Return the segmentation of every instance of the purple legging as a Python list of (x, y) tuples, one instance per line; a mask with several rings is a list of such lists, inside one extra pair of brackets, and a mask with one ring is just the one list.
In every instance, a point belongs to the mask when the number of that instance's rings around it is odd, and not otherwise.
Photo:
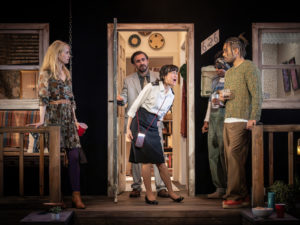
[(72, 148), (74, 149), (69, 149), (67, 150), (68, 162), (68, 170), (71, 187), (72, 191), (80, 191), (80, 173), (79, 154), (79, 149), (77, 148)]

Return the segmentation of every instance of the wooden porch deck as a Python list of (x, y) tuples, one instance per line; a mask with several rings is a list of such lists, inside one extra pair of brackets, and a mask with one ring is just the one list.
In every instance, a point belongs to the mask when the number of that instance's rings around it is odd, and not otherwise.
[[(287, 214), (284, 219), (277, 219), (275, 213), (271, 216), (272, 218), (267, 220), (257, 219), (251, 223), (244, 218), (242, 214), (252, 215), (250, 208), (236, 209), (223, 209), (221, 206), (221, 200), (216, 200), (208, 199), (204, 196), (189, 197), (181, 190), (181, 195), (185, 197), (184, 203), (176, 203), (169, 199), (161, 198), (157, 198), (159, 205), (147, 205), (144, 201), (145, 192), (140, 198), (129, 198), (129, 191), (119, 195), (118, 203), (114, 203), (112, 198), (104, 196), (83, 196), (83, 200), (87, 207), (85, 210), (81, 210), (72, 208), (68, 208), (65, 210), (74, 212), (73, 225), (151, 225), (217, 225), (221, 224), (228, 225), (270, 224), (283, 225), (294, 224), (300, 225), (299, 218), (297, 215), (297, 219)], [(13, 225), (20, 224), (21, 220), (31, 213), (41, 211), (47, 212), (47, 207), (42, 203), (48, 202), (48, 198), (43, 198), (37, 197), (8, 197), (0, 198), (0, 220), (2, 225)], [(71, 197), (67, 195), (64, 199), (67, 207), (71, 207)], [(48, 223), (31, 223), (34, 224), (50, 224)]]
[(156, 225), (177, 224), (241, 224), (240, 209), (228, 210), (221, 209), (221, 200), (209, 200), (204, 197), (189, 197), (185, 194), (181, 194), (185, 197), (183, 203), (174, 203), (171, 199), (157, 198), (159, 202), (158, 206), (147, 205), (144, 200), (144, 192), (140, 198), (134, 199), (128, 197), (128, 193), (125, 193), (119, 196), (118, 203), (113, 203), (111, 198), (109, 202), (107, 199), (92, 199), (88, 202), (89, 206), (85, 212), (81, 210), (75, 210), (79, 224), (128, 224), (126, 225), (148, 224)]
[[(180, 194), (185, 197), (183, 203), (174, 203), (171, 199), (157, 198), (159, 202), (158, 206), (147, 205), (144, 200), (145, 193), (139, 198), (129, 198), (129, 193), (125, 192), (119, 196), (118, 203), (114, 203), (112, 198), (104, 196), (83, 196), (83, 200), (88, 207), (84, 210), (80, 210), (72, 208), (65, 209), (75, 211), (75, 224), (85, 225), (87, 224), (92, 225), (115, 224), (138, 225), (140, 224), (145, 225), (149, 224), (153, 225), (186, 224), (192, 225), (197, 224), (242, 224), (241, 212), (246, 209), (231, 209), (223, 210), (221, 204), (221, 200), (210, 200), (203, 196), (189, 197), (183, 192)], [(5, 197), (0, 199), (0, 218), (1, 224), (19, 224), (19, 221), (33, 211), (37, 211), (46, 210), (46, 207), (41, 203), (47, 202), (47, 198), (35, 197)], [(64, 199), (68, 207), (71, 207), (71, 197), (67, 195)]]

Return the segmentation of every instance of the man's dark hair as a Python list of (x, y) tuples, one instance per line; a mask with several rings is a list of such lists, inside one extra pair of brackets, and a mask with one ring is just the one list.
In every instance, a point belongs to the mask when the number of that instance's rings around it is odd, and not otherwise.
[(148, 61), (148, 56), (145, 52), (141, 51), (137, 51), (133, 53), (131, 57), (131, 63), (134, 64), (135, 64), (134, 60), (136, 56), (141, 54), (145, 55), (145, 56)]
[(245, 33), (241, 34), (237, 37), (231, 37), (226, 40), (225, 43), (228, 43), (230, 45), (231, 49), (232, 52), (234, 50), (232, 49), (238, 48), (240, 53), (240, 56), (245, 57), (246, 55), (246, 47), (248, 44), (248, 42), (243, 35)]
[(223, 50), (221, 50), (217, 52), (214, 57), (214, 61), (216, 61), (217, 58), (223, 58)]
[(225, 61), (223, 57), (219, 57), (221, 58), (217, 58), (215, 61), (215, 64), (214, 65), (216, 69), (224, 69), (226, 72), (229, 68), (230, 70), (230, 65)]
[(178, 70), (179, 70), (177, 66), (171, 64), (169, 65), (165, 65), (161, 67), (159, 77), (160, 75), (160, 80), (163, 81), (164, 81), (165, 76), (170, 72), (174, 71), (178, 72)]

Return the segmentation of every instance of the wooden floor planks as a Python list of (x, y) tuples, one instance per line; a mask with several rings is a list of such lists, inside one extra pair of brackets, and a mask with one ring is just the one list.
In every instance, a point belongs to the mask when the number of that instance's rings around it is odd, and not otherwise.
[[(66, 209), (75, 211), (75, 224), (86, 225), (86, 224), (97, 225), (111, 224), (118, 225), (126, 224), (127, 225), (145, 225), (149, 224), (154, 225), (178, 225), (186, 224), (190, 225), (203, 224), (241, 224), (241, 217), (240, 215), (241, 209), (236, 209), (224, 210), (221, 206), (221, 200), (209, 200), (202, 196), (190, 197), (183, 192), (180, 194), (185, 197), (183, 203), (177, 203), (169, 199), (157, 197), (159, 204), (155, 206), (146, 204), (144, 199), (145, 193), (139, 198), (129, 198), (129, 193), (127, 192), (118, 196), (118, 203), (114, 203), (112, 198), (104, 196), (82, 196), (87, 208), (82, 210), (71, 208)], [(5, 197), (0, 199), (0, 221), (4, 221), (4, 224), (16, 224), (30, 212), (43, 209), (46, 210), (42, 203), (48, 200), (45, 198), (41, 199), (37, 197)], [(67, 206), (71, 207), (71, 197), (67, 195), (64, 199)]]

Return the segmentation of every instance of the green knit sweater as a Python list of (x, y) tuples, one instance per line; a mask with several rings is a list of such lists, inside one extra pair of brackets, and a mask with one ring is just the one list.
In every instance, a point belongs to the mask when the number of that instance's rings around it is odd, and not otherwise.
[(261, 79), (260, 72), (257, 67), (251, 60), (246, 60), (238, 66), (230, 68), (226, 73), (225, 78), (225, 83), (224, 88), (232, 91), (234, 95), (233, 99), (226, 101), (226, 111), (225, 118), (236, 118), (248, 120), (253, 120), (260, 121), (261, 111), (262, 98)]

